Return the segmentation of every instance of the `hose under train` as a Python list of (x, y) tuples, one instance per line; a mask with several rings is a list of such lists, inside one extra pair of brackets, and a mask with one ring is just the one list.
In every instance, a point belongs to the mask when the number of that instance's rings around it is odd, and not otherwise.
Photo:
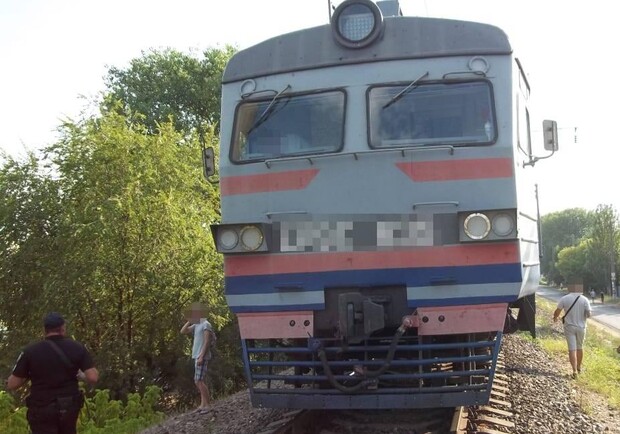
[(393, 360), (397, 348), (398, 342), (406, 330), (406, 327), (400, 326), (394, 335), (384, 363), (380, 368), (374, 371), (365, 371), (364, 373), (365, 379), (362, 379), (359, 383), (354, 386), (346, 386), (338, 382), (330, 368), (324, 348), (320, 348), (318, 351), (318, 355), (322, 363), (323, 368), (331, 385), (338, 390), (345, 393), (354, 393), (363, 389), (374, 382), (376, 377), (378, 377), (388, 370)]

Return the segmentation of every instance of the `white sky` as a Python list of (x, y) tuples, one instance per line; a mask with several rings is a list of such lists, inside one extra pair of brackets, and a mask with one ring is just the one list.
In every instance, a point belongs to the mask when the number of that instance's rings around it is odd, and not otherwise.
[[(0, 0), (0, 148), (15, 156), (23, 155), (25, 149), (37, 149), (54, 142), (56, 128), (65, 117), (77, 117), (88, 101), (103, 90), (103, 79), (109, 66), (125, 67), (132, 58), (140, 57), (143, 50), (171, 47), (184, 52), (229, 44), (244, 48), (281, 33), (328, 23), (328, 0), (194, 0)], [(497, 25), (506, 31), (529, 77), (534, 105), (532, 116), (539, 125), (543, 118), (557, 120), (560, 128), (560, 151), (550, 159), (539, 162), (534, 173), (539, 181), (541, 214), (573, 207), (593, 209), (599, 204), (613, 204), (620, 212), (620, 195), (616, 175), (619, 140), (614, 126), (620, 119), (620, 86), (613, 83), (618, 72), (617, 45), (620, 40), (620, 27), (617, 23), (614, 2), (593, 0), (586, 3), (555, 0), (399, 0), (405, 14), (481, 21)], [(574, 127), (579, 139), (574, 143)]]

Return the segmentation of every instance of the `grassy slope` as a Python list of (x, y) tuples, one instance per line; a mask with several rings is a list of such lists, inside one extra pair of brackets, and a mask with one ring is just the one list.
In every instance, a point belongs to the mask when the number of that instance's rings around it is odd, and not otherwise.
[[(593, 321), (589, 321), (589, 325), (584, 346), (584, 352), (583, 371), (578, 380), (580, 386), (603, 395), (608, 400), (610, 405), (616, 408), (620, 408), (620, 355), (616, 351), (620, 343), (620, 337), (613, 335), (602, 328), (592, 325)], [(556, 305), (552, 302), (537, 296), (537, 326), (538, 344), (553, 357), (560, 358), (568, 366), (568, 360), (566, 342), (561, 330), (561, 323), (553, 324), (552, 315)]]

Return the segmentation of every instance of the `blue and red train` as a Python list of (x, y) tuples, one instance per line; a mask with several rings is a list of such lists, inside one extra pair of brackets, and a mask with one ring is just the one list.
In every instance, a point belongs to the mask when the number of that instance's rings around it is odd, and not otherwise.
[[(529, 105), (530, 86), (505, 33), (497, 27), (473, 22), (402, 16), (397, 1), (346, 0), (333, 11), (330, 24), (279, 36), (237, 53), (228, 63), (223, 78), (219, 171), (221, 184), (222, 222), (212, 228), (218, 250), (225, 256), (225, 291), (229, 306), (238, 317), (245, 367), (254, 406), (297, 408), (404, 408), (470, 405), (488, 402), (508, 308), (519, 307), (519, 327), (534, 332), (534, 296), (539, 280), (539, 230), (534, 184), (530, 180), (536, 158), (532, 150)], [(558, 147), (555, 122), (545, 121), (545, 148), (553, 153)]]

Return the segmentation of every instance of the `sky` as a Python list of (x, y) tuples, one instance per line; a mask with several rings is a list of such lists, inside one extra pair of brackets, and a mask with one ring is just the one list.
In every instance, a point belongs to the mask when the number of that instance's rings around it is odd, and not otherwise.
[[(77, 118), (97, 97), (104, 88), (104, 77), (110, 66), (122, 68), (150, 49), (174, 48), (186, 52), (229, 44), (242, 49), (279, 34), (328, 23), (328, 0), (178, 0), (174, 2), (158, 0), (0, 0), (0, 150), (18, 158), (28, 150), (41, 149), (57, 140), (56, 129), (64, 119)], [(620, 141), (614, 128), (620, 119), (620, 87), (613, 82), (618, 70), (617, 49), (620, 33), (613, 2), (594, 0), (587, 2), (569, 2), (558, 0), (399, 0), (405, 15), (458, 19), (483, 22), (499, 26), (506, 32), (528, 76), (532, 91), (532, 115), (535, 133), (540, 134), (543, 119), (557, 120), (561, 149), (551, 158), (538, 162), (532, 174), (538, 182), (541, 214), (577, 207), (593, 210), (600, 204), (610, 204), (620, 211), (620, 189), (614, 179), (617, 173)], [(539, 155), (544, 155), (541, 136), (534, 135)], [(331, 0), (336, 6), (341, 0)]]

